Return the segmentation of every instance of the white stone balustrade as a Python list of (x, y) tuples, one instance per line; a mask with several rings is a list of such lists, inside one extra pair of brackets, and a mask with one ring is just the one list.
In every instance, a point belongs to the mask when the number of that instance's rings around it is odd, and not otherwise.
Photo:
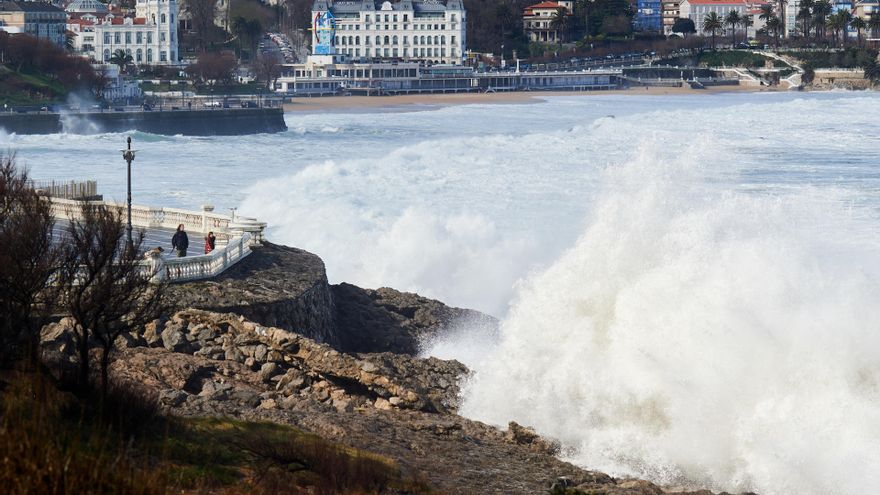
[[(145, 269), (150, 270), (156, 280), (187, 281), (211, 278), (221, 273), (251, 253), (251, 247), (260, 245), (264, 238), (262, 234), (267, 224), (252, 218), (237, 216), (233, 220), (231, 216), (213, 213), (213, 207), (205, 206), (201, 212), (170, 208), (156, 208), (136, 205), (132, 205), (132, 226), (144, 228), (161, 228), (174, 230), (182, 223), (187, 231), (204, 234), (210, 231), (214, 233), (218, 241), (216, 249), (208, 255), (191, 256), (180, 258), (163, 256), (158, 264), (148, 261), (143, 262)], [(81, 219), (81, 201), (56, 198), (51, 198), (53, 216), (60, 219)], [(126, 205), (110, 202), (97, 201), (93, 204), (103, 204), (118, 211), (124, 217), (126, 213)]]

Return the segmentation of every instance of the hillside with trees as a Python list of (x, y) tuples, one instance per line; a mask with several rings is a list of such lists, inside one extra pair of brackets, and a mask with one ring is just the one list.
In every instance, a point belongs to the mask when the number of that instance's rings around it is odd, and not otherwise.
[(27, 104), (45, 104), (63, 100), (69, 93), (77, 92), (101, 94), (107, 85), (107, 78), (96, 72), (85, 59), (70, 54), (63, 49), (46, 40), (23, 34), (11, 36), (7, 33), (0, 31), (0, 104), (16, 105)]

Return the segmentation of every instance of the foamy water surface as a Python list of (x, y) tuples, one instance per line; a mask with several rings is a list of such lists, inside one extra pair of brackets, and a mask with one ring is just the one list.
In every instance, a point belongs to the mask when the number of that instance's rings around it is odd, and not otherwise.
[[(880, 124), (880, 96), (870, 93), (742, 94), (664, 97), (624, 96), (555, 97), (536, 105), (474, 105), (419, 112), (287, 115), (287, 133), (229, 138), (165, 137), (135, 133), (135, 202), (194, 208), (207, 202), (269, 221), (271, 240), (308, 249), (324, 257), (331, 281), (400, 288), (488, 312), (502, 318), (500, 333), (466, 327), (426, 345), (425, 353), (464, 360), (475, 371), (463, 398), (463, 414), (492, 423), (522, 422), (562, 442), (571, 461), (618, 475), (637, 475), (667, 484), (764, 493), (880, 493), (880, 239), (880, 164), (876, 134)], [(0, 137), (0, 145), (15, 150), (37, 178), (95, 178), (106, 197), (124, 199), (124, 164), (117, 151), (124, 143), (124, 134), (65, 135)]]

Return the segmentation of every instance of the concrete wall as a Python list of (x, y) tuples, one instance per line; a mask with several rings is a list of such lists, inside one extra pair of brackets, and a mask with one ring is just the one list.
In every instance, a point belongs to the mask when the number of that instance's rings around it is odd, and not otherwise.
[(121, 132), (133, 130), (157, 134), (172, 135), (176, 134), (189, 135), (237, 135), (272, 132), (280, 132), (286, 130), (282, 108), (259, 108), (255, 109), (225, 109), (184, 111), (119, 112), (107, 111), (100, 113), (70, 114), (42, 113), (0, 113), (0, 127), (9, 133), (28, 134), (51, 134), (64, 132), (72, 134), (85, 134), (105, 132)]

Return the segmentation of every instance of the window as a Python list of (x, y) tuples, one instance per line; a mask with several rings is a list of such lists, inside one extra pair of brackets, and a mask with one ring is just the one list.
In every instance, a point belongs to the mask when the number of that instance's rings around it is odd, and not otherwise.
[(110, 50), (108, 49), (104, 49), (103, 57), (103, 61), (105, 62), (109, 61), (110, 57)]
[(403, 14), (403, 21), (406, 22), (408, 21), (408, 14)]
[(456, 14), (452, 13), (454, 14), (451, 14), (451, 16), (450, 20), (454, 22), (455, 20), (456, 22)]
[(104, 36), (104, 43), (106, 44), (110, 44), (111, 42), (111, 38), (110, 33), (106, 33), (105, 31)]
[(405, 46), (408, 45), (408, 38), (407, 36), (403, 36), (403, 43)]
[(392, 17), (392, 21), (395, 22), (399, 21), (398, 20), (398, 18), (397, 14), (394, 14)]
[(381, 37), (377, 35), (375, 38), (375, 43), (377, 46), (381, 45)]
[(357, 36), (355, 38), (355, 43), (356, 45), (360, 45), (360, 38), (361, 37)]
[(165, 32), (161, 32), (160, 35), (160, 41), (164, 42), (165, 40), (166, 42), (166, 34)]
[(389, 45), (390, 43), (390, 37), (386, 35), (384, 38), (384, 43), (385, 45)]
[(174, 14), (172, 14), (174, 13), (170, 14), (170, 23), (173, 24), (174, 22)]
[(114, 34), (114, 42), (115, 44), (119, 44), (121, 41), (121, 33), (117, 32), (115, 33)]
[(147, 34), (147, 44), (149, 44), (153, 43), (153, 35), (152, 31), (148, 31)]
[(126, 55), (127, 55), (131, 56), (132, 54), (131, 49), (126, 49), (125, 51)]
[(136, 35), (136, 43), (138, 44), (142, 44), (143, 42), (143, 33), (141, 32), (137, 32)]
[[(148, 48), (146, 52), (146, 60), (148, 63), (153, 61), (153, 52), (152, 48)], [(148, 35), (148, 40), (150, 37), (148, 33)]]
[(159, 52), (160, 56), (160, 61), (167, 61), (166, 54), (167, 53), (163, 50)]
[(389, 15), (387, 14), (384, 15), (384, 20), (385, 22), (389, 22)]
[(143, 59), (143, 50), (140, 48), (139, 47), (136, 51), (136, 62), (140, 63)]
[(455, 36), (451, 36), (450, 43), (451, 44), (456, 44), (456, 38)]
[(365, 16), (365, 22), (370, 22), (371, 18), (372, 17), (368, 14), (366, 15)]
[(162, 13), (160, 17), (160, 23), (163, 23), (163, 25), (166, 21), (166, 14)]
[(397, 45), (398, 43), (398, 36), (394, 35), (392, 39), (392, 43), (393, 45)]
[(131, 44), (132, 37), (131, 36), (131, 32), (125, 32), (124, 35), (125, 40), (125, 44)]

